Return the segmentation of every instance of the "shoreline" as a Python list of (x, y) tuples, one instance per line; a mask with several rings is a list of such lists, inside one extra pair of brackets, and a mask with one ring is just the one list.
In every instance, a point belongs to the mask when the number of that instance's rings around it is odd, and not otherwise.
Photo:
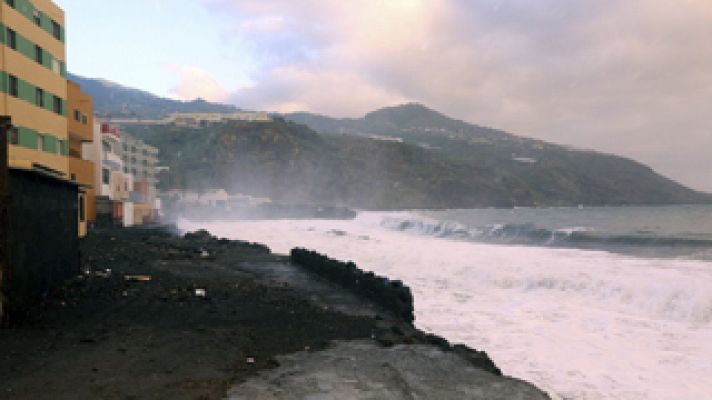
[[(177, 237), (165, 228), (99, 229), (82, 242), (82, 265), (86, 272), (32, 311), (20, 325), (0, 334), (0, 391), (10, 399), (35, 398), (76, 398), (84, 395), (96, 398), (223, 398), (228, 391), (237, 398), (242, 383), (259, 381), (260, 377), (280, 370), (280, 364), (300, 353), (323, 356), (349, 346), (366, 346), (373, 355), (383, 353), (387, 360), (401, 359), (407, 351), (411, 357), (423, 357), (426, 350), (440, 357), (452, 357), (440, 361), (480, 376), (477, 382), (458, 382), (477, 390), (494, 384), (539, 398), (549, 398), (532, 385), (503, 376), (486, 354), (415, 329), (407, 315), (412, 315), (412, 297), (406, 287), (365, 273), (352, 264), (342, 263), (314, 253), (302, 253), (299, 261), (271, 253), (264, 245), (216, 238), (204, 231)], [(343, 272), (337, 278), (314, 265), (327, 262)], [(310, 363), (303, 360), (289, 365), (293, 369)], [(411, 390), (431, 390), (435, 387), (418, 388), (414, 383)], [(433, 371), (420, 371), (427, 376)]]

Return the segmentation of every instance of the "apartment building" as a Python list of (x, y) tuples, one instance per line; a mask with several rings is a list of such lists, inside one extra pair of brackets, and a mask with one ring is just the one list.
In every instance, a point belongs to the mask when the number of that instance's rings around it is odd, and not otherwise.
[[(2, 261), (3, 269), (0, 274), (0, 315), (20, 313), (66, 279), (79, 273), (78, 238), (81, 229), (80, 181), (85, 180), (86, 165), (70, 164), (70, 125), (68, 121), (68, 86), (66, 78), (64, 12), (50, 0), (1, 0), (0, 5), (0, 116), (9, 123), (2, 127), (2, 149), (8, 153), (0, 161), (7, 172), (5, 203), (8, 219), (1, 228), (6, 233), (0, 245), (7, 250)], [(76, 128), (76, 139), (82, 141), (86, 132)]]
[(83, 144), (93, 142), (93, 103), (92, 98), (83, 92), (78, 84), (68, 81), (67, 92), (67, 105), (69, 115), (67, 119), (69, 169), (70, 179), (79, 185), (78, 213), (79, 225), (79, 234), (81, 238), (86, 235), (88, 222), (95, 221), (96, 217), (95, 200), (96, 193), (95, 186), (95, 167), (91, 161), (83, 159), (82, 152)]
[(11, 115), (14, 128), (9, 138), (9, 153), (10, 167), (39, 171), (63, 179), (69, 179), (67, 116), (67, 89), (64, 34), (64, 12), (52, 2), (48, 0), (3, 0), (0, 4), (0, 38), (2, 45), (0, 51), (2, 62), (0, 66), (0, 115)]
[(94, 199), (93, 204), (88, 207), (94, 209), (94, 218), (91, 222), (97, 222), (101, 224), (122, 223), (123, 219), (123, 203), (128, 200), (131, 182), (123, 172), (123, 168), (121, 144), (121, 137), (118, 129), (109, 125), (94, 121), (92, 127), (93, 141), (82, 144), (82, 158), (93, 163), (94, 169), (93, 173)]
[(127, 174), (131, 174), (134, 178), (134, 182), (145, 182), (149, 189), (147, 192), (147, 198), (143, 199), (146, 202), (150, 202), (156, 198), (157, 168), (159, 150), (155, 147), (149, 145), (141, 140), (124, 133), (121, 137), (122, 141), (122, 151), (123, 171)]
[(157, 167), (159, 150), (155, 147), (149, 145), (142, 141), (127, 134), (121, 134), (123, 171), (125, 175), (130, 176), (133, 182), (130, 200), (133, 205), (133, 224), (142, 224), (155, 220), (157, 210), (160, 206), (157, 196)]
[(157, 216), (157, 210), (160, 204), (157, 198), (156, 187), (157, 182), (156, 171), (158, 149), (128, 135), (111, 123), (94, 122), (94, 142), (85, 143), (83, 147), (83, 156), (94, 163), (95, 167), (96, 206), (97, 222), (101, 224), (111, 223), (126, 226), (138, 225), (154, 221)]

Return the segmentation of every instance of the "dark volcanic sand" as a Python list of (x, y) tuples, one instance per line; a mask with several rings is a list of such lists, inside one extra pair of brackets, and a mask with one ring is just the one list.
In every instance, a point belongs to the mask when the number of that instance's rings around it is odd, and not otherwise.
[[(269, 254), (263, 248), (240, 243), (212, 241), (208, 244), (171, 237), (157, 230), (96, 231), (82, 243), (82, 266), (93, 271), (109, 268), (113, 271), (108, 278), (90, 274), (71, 282), (67, 288), (51, 297), (14, 328), (0, 333), (0, 398), (7, 399), (169, 399), (221, 399), (231, 384), (252, 375), (259, 370), (278, 366), (273, 356), (308, 349), (322, 349), (335, 339), (370, 338), (378, 321), (370, 317), (347, 316), (312, 304), (305, 299), (305, 294), (283, 285), (273, 285), (235, 267), (238, 262), (288, 262), (286, 258)], [(148, 282), (125, 281), (125, 274), (149, 274), (153, 279)], [(195, 296), (195, 288), (204, 288), (208, 295), (204, 298)], [(208, 247), (209, 257), (199, 254), (202, 247)]]
[[(237, 399), (241, 390), (273, 391), (288, 399), (301, 390), (306, 398), (324, 392), (322, 386), (311, 383), (325, 373), (345, 394), (357, 390), (371, 398), (399, 392), (403, 399), (413, 398), (413, 393), (436, 393), (440, 399), (536, 399), (549, 397), (527, 383), (503, 377), (487, 355), (415, 329), (411, 323), (343, 288), (347, 286), (358, 287), (362, 272), (350, 269), (354, 278), (340, 275), (341, 287), (291, 263), (289, 257), (270, 254), (264, 246), (213, 238), (206, 233), (190, 234), (183, 238), (171, 235), (164, 228), (95, 230), (82, 243), (82, 268), (88, 272), (68, 283), (63, 289), (49, 296), (11, 329), (0, 331), (0, 399), (222, 399), (230, 388)], [(350, 363), (335, 363), (329, 371), (319, 369), (323, 359)], [(126, 279), (138, 275), (151, 276), (149, 282)], [(338, 355), (354, 343), (350, 356)], [(402, 376), (419, 377), (408, 384)], [(277, 380), (263, 373), (273, 369)], [(298, 383), (291, 393), (279, 388), (293, 386)], [(196, 295), (196, 289), (204, 289), (206, 296)], [(359, 379), (350, 375), (351, 371), (363, 374)], [(282, 369), (278, 359), (289, 361)], [(294, 361), (284, 356), (295, 353)], [(380, 369), (389, 367), (385, 376)]]

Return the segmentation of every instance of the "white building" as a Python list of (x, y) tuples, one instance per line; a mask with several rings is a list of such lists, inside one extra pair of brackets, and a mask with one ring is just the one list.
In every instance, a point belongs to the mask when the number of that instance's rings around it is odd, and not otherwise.
[(241, 194), (229, 194), (223, 189), (209, 189), (202, 191), (180, 190), (174, 189), (165, 192), (163, 197), (169, 202), (177, 206), (196, 206), (218, 208), (228, 210), (236, 209), (246, 206), (254, 206), (271, 202), (270, 198), (257, 197)]
[(144, 197), (141, 199), (132, 200), (138, 202), (153, 203), (157, 196), (156, 183), (157, 185), (157, 167), (159, 150), (155, 147), (149, 145), (142, 141), (124, 133), (121, 136), (121, 156), (124, 173), (133, 177), (134, 185), (134, 192)]

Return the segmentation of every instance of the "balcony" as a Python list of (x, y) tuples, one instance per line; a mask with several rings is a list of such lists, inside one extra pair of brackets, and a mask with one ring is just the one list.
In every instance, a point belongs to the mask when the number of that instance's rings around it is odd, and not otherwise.
[(94, 184), (95, 168), (94, 163), (90, 161), (73, 158), (69, 158), (69, 163), (70, 175), (74, 181), (82, 185), (88, 185), (93, 186)]

